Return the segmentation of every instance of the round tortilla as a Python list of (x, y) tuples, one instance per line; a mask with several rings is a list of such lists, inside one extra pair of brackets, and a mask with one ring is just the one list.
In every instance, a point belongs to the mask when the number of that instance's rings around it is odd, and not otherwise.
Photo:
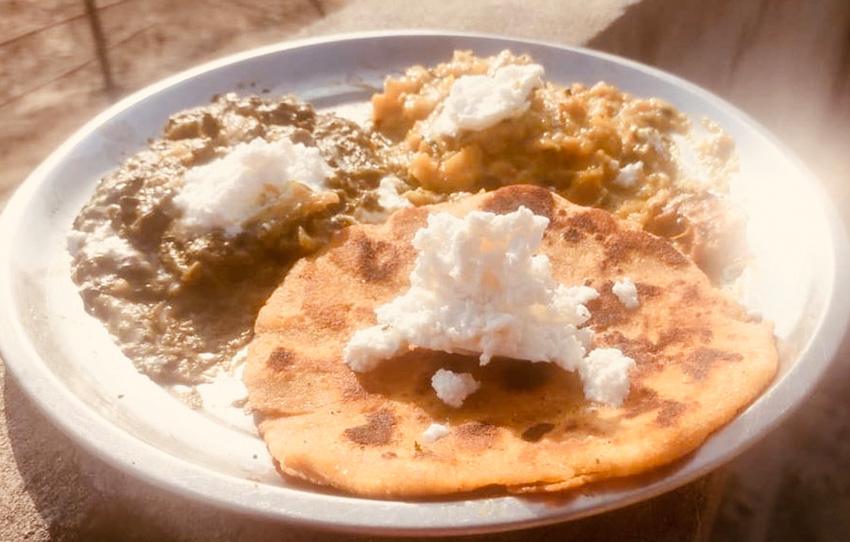
[[(384, 498), (449, 494), (498, 485), (512, 492), (563, 490), (598, 480), (637, 474), (673, 461), (698, 447), (710, 433), (729, 421), (761, 393), (777, 372), (777, 354), (770, 324), (755, 321), (666, 240), (644, 233), (598, 209), (579, 207), (539, 187), (511, 186), (450, 203), (397, 211), (386, 224), (352, 226), (343, 231), (319, 256), (298, 262), (260, 312), (245, 374), (250, 406), (257, 416), (259, 430), (283, 473), (356, 494)], [(590, 404), (584, 397), (579, 377), (552, 364), (498, 359), (480, 368), (477, 358), (416, 349), (363, 374), (354, 373), (342, 360), (342, 349), (355, 330), (375, 324), (374, 309), (407, 290), (415, 253), (409, 242), (431, 212), (446, 211), (460, 216), (476, 208), (504, 214), (522, 205), (551, 219), (541, 247), (551, 260), (553, 276), (566, 285), (586, 284), (597, 288), (600, 298), (588, 304), (596, 337), (593, 345), (619, 348), (636, 362), (627, 399), (620, 408)], [(440, 402), (430, 384), (431, 375), (440, 368), (472, 373), (483, 385), (458, 410)], [(640, 307), (627, 310), (611, 292), (612, 282), (628, 276), (638, 285)], [(449, 435), (427, 444), (421, 434), (432, 422), (448, 425)]]

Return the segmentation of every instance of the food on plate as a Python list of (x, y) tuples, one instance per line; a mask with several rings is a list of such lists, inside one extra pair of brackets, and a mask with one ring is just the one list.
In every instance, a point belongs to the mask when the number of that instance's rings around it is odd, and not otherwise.
[(142, 371), (163, 383), (198, 383), (205, 370), (227, 362), (249, 340), (256, 313), (295, 259), (320, 247), (333, 232), (355, 221), (351, 213), (380, 211), (375, 193), (388, 173), (377, 155), (379, 143), (354, 123), (332, 115), (316, 113), (312, 107), (291, 98), (269, 99), (228, 94), (208, 105), (171, 116), (162, 136), (101, 180), (92, 197), (78, 215), (68, 240), (73, 259), (72, 269), (87, 310), (103, 321), (122, 349)]
[(337, 233), (325, 249), (296, 263), (258, 315), (244, 377), (261, 434), (283, 473), (352, 493), (382, 498), (450, 494), (498, 485), (512, 492), (553, 491), (646, 471), (687, 454), (758, 396), (776, 374), (777, 354), (770, 324), (754, 319), (672, 244), (602, 210), (578, 206), (542, 187), (518, 185), (431, 206), (399, 209), (382, 225), (353, 225)]
[[(697, 125), (660, 98), (637, 98), (610, 85), (556, 84), (532, 58), (505, 52), (484, 59), (463, 51), (435, 67), (413, 66), (372, 97), (372, 124), (363, 126), (291, 98), (221, 95), (210, 104), (171, 116), (161, 136), (102, 179), (67, 236), (73, 276), (88, 311), (101, 320), (138, 369), (198, 406), (234, 399), (240, 410), (239, 367), (248, 344), (244, 378), (250, 411), (282, 473), (356, 494), (383, 498), (450, 494), (497, 486), (513, 492), (553, 491), (646, 471), (684, 456), (756, 398), (778, 370), (771, 324), (753, 318), (721, 289), (738, 274), (747, 256), (744, 216), (728, 197), (728, 180), (737, 167), (734, 143), (710, 121)], [(223, 374), (227, 391), (206, 402)]]
[(544, 80), (545, 70), (529, 58), (505, 52), (487, 59), (459, 51), (450, 62), (431, 69), (412, 66), (402, 78), (388, 78), (383, 92), (372, 97), (374, 129), (363, 127), (290, 98), (220, 96), (210, 105), (175, 114), (167, 122), (162, 136), (103, 179), (76, 219), (69, 240), (74, 275), (88, 311), (103, 321), (122, 349), (142, 371), (163, 383), (197, 384), (222, 367), (250, 340), (252, 323), (260, 307), (294, 261), (322, 247), (334, 231), (354, 223), (380, 223), (395, 209), (455, 199), (477, 190), (524, 183), (543, 185), (578, 203), (603, 208), (670, 239), (715, 279), (734, 272), (742, 254), (741, 217), (723, 195), (726, 174), (734, 167), (734, 145), (717, 129), (698, 152), (689, 121), (671, 106), (656, 99), (637, 99), (608, 85), (563, 87)]
[(532, 184), (550, 187), (573, 203), (602, 208), (636, 223), (648, 231), (670, 239), (715, 279), (734, 272), (746, 249), (740, 241), (743, 218), (723, 194), (730, 174), (738, 166), (733, 141), (711, 122), (694, 128), (687, 117), (659, 98), (637, 98), (606, 83), (561, 85), (545, 79), (545, 70), (528, 56), (505, 52), (483, 59), (467, 51), (458, 51), (450, 61), (433, 67), (413, 66), (403, 76), (387, 78), (382, 92), (372, 96), (374, 128), (395, 143), (390, 149), (390, 159), (407, 171), (408, 182), (436, 196), (447, 193), (495, 188), (510, 184)]

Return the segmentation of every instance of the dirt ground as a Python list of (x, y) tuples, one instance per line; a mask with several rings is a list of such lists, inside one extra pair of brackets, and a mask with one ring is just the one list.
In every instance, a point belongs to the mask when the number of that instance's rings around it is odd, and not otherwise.
[(0, 64), (0, 116), (6, 129), (0, 135), (0, 199), (16, 186), (47, 154), (84, 122), (117, 99), (152, 82), (201, 62), (262, 44), (280, 41), (339, 6), (340, 0), (292, 0), (288, 1), (226, 0), (177, 1), (169, 0), (117, 0), (96, 2), (111, 73), (112, 86), (106, 86), (101, 67), (94, 53), (95, 45), (83, 2), (78, 0), (11, 1), (0, 2), (0, 35), (7, 36), (0, 44), (3, 59)]

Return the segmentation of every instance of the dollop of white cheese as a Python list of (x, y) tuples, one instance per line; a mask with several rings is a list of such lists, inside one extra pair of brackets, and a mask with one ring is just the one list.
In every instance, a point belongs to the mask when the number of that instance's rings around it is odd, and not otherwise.
[(395, 176), (390, 175), (382, 178), (377, 189), (378, 203), (385, 209), (391, 212), (402, 208), (411, 207), (412, 205), (410, 201), (400, 195), (400, 191), (407, 187), (402, 180)]
[(330, 166), (325, 162), (317, 148), (293, 142), (287, 138), (269, 142), (257, 137), (250, 142), (237, 145), (226, 155), (207, 164), (189, 169), (185, 174), (182, 187), (174, 199), (174, 204), (183, 211), (181, 221), (189, 229), (204, 231), (220, 228), (229, 236), (237, 235), (242, 229), (242, 224), (286, 193), (292, 182), (298, 182), (315, 191), (326, 190), (326, 180), (332, 173)]
[(626, 277), (616, 281), (615, 281), (612, 287), (612, 292), (627, 309), (636, 309), (640, 304), (638, 296), (638, 292), (635, 283), (630, 278)]
[(630, 383), (629, 372), (635, 364), (633, 359), (624, 355), (619, 349), (611, 348), (597, 348), (590, 352), (582, 361), (579, 366), (579, 372), (583, 385), (584, 395), (589, 400), (617, 407), (621, 405), (628, 393)]
[(480, 383), (469, 373), (456, 373), (452, 371), (444, 369), (439, 369), (432, 377), (431, 381), (432, 387), (435, 391), (439, 399), (448, 405), (457, 408), (461, 407), (466, 398), (480, 388)]
[(395, 355), (404, 349), (406, 344), (400, 332), (389, 325), (379, 325), (359, 330), (354, 334), (345, 347), (344, 352), (344, 360), (354, 372), (367, 372), (377, 367), (382, 361)]
[[(343, 350), (344, 361), (356, 372), (371, 371), (384, 360), (416, 347), (453, 353), (478, 355), (481, 365), (486, 365), (495, 355), (532, 362), (551, 362), (568, 371), (579, 371), (588, 399), (619, 405), (628, 391), (630, 366), (618, 349), (604, 349), (587, 354), (593, 335), (592, 329), (580, 327), (590, 318), (590, 312), (584, 304), (598, 296), (598, 291), (588, 286), (569, 287), (553, 281), (548, 256), (536, 253), (550, 220), (521, 207), (517, 211), (501, 215), (476, 210), (463, 217), (440, 213), (429, 215), (427, 226), (419, 230), (412, 240), (418, 256), (410, 276), (411, 289), (376, 309), (377, 325), (356, 331)], [(440, 369), (431, 380), (439, 398), (457, 408), (479, 385), (470, 374), (458, 374)], [(621, 355), (615, 358), (608, 350)]]
[(464, 130), (477, 131), (489, 128), (504, 120), (518, 117), (530, 108), (530, 96), (533, 90), (543, 85), (544, 68), (536, 63), (527, 65), (507, 65), (498, 67), (486, 75), (467, 75), (459, 77), (453, 84), (449, 93), (441, 105), (426, 122), (430, 127), (432, 134), (453, 136)]
[(617, 177), (612, 181), (616, 185), (625, 188), (629, 188), (635, 185), (638, 179), (640, 174), (643, 170), (643, 161), (638, 161), (621, 167)]
[(436, 423), (431, 423), (422, 434), (422, 440), (427, 443), (432, 443), (448, 435), (450, 431), (448, 427), (442, 424)]
[(375, 192), (381, 210), (377, 211), (368, 211), (358, 207), (355, 217), (361, 222), (368, 223), (383, 223), (390, 214), (400, 209), (412, 206), (411, 202), (400, 194), (402, 191), (408, 189), (407, 185), (400, 179), (392, 174), (382, 178)]
[(474, 211), (461, 218), (445, 213), (430, 214), (427, 226), (416, 233), (412, 243), (418, 252), (408, 291), (376, 309), (377, 326), (357, 331), (344, 350), (345, 361), (356, 371), (370, 370), (381, 360), (409, 347), (419, 347), (452, 353), (479, 354), (481, 365), (486, 365), (494, 355), (532, 361), (553, 362), (571, 371), (584, 355), (592, 337), (592, 331), (579, 328), (591, 315), (583, 303), (598, 295), (594, 289), (582, 286), (571, 288), (556, 283), (551, 276), (549, 258), (544, 255), (534, 255), (549, 221), (522, 206), (518, 211), (503, 215)]
[(118, 235), (109, 222), (98, 225), (92, 232), (84, 232), (77, 230), (71, 230), (66, 237), (66, 245), (69, 252), (74, 258), (80, 255), (87, 259), (108, 258), (120, 261), (136, 257), (141, 254), (127, 241)]

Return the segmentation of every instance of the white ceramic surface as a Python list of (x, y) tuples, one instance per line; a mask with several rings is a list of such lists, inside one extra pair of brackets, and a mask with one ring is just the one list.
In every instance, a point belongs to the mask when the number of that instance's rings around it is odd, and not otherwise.
[[(739, 111), (696, 86), (649, 67), (591, 51), (488, 36), (429, 33), (379, 33), (285, 43), (226, 58), (177, 75), (128, 97), (91, 121), (50, 156), (24, 183), (5, 208), (0, 225), (0, 346), (6, 364), (22, 386), (54, 422), (92, 452), (149, 482), (210, 504), (279, 519), (342, 530), (389, 533), (468, 533), (506, 529), (572, 519), (636, 502), (688, 482), (732, 458), (772, 428), (807, 397), (838, 347), (848, 321), (850, 288), (835, 278), (849, 267), (844, 231), (817, 180), (790, 152)], [(741, 173), (732, 189), (750, 212), (749, 238), (757, 257), (748, 294), (754, 306), (777, 323), (782, 355), (780, 375), (760, 399), (687, 459), (651, 475), (592, 487), (578, 493), (544, 498), (501, 497), (420, 502), (380, 501), (341, 496), (303, 487), (289, 487), (277, 476), (262, 442), (247, 428), (191, 410), (134, 370), (98, 322), (86, 314), (70, 277), (64, 237), (81, 205), (90, 195), (98, 179), (158, 134), (168, 116), (182, 109), (207, 103), (212, 95), (227, 91), (293, 93), (319, 107), (333, 108), (365, 99), (386, 75), (416, 63), (430, 64), (448, 59), (454, 49), (471, 49), (484, 56), (506, 48), (531, 55), (546, 68), (548, 78), (561, 82), (605, 80), (637, 95), (662, 97), (695, 119), (708, 115), (736, 139), (741, 158)]]

